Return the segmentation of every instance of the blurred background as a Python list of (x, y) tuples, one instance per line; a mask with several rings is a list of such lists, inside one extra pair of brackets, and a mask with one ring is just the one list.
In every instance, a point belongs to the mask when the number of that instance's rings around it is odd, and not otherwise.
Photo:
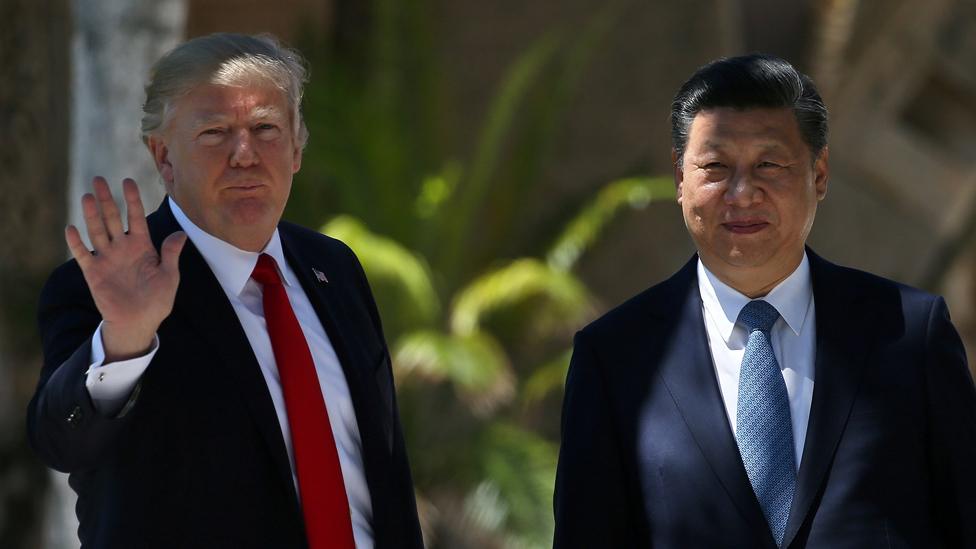
[(344, 240), (359, 254), (374, 288), (394, 360), (401, 409), (426, 539), (432, 548), (532, 548), (552, 545), (551, 497), (557, 454), (562, 387), (575, 330), (628, 297), (670, 275), (694, 252), (672, 195), (668, 115), (671, 96), (696, 67), (719, 56), (762, 50), (786, 57), (816, 80), (831, 112), (831, 181), (811, 238), (811, 246), (828, 258), (944, 294), (972, 357), (976, 340), (976, 0), (656, 0), (491, 0), (0, 0), (0, 548), (77, 548), (72, 496), (61, 476), (50, 473), (35, 460), (26, 446), (24, 416), (42, 362), (34, 314), (40, 288), (50, 271), (67, 256), (61, 229), (78, 218), (78, 200), (95, 174), (106, 175), (117, 189), (123, 176), (135, 176), (152, 207), (162, 199), (161, 187), (137, 135), (148, 65), (184, 38), (220, 31), (273, 33), (306, 54), (312, 71), (303, 109), (312, 135), (285, 217)]

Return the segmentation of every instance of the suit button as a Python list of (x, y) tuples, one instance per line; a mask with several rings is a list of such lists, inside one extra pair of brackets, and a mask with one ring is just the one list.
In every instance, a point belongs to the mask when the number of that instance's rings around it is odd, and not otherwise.
[(83, 414), (80, 406), (75, 406), (66, 419), (69, 426), (73, 428), (76, 428), (83, 418)]

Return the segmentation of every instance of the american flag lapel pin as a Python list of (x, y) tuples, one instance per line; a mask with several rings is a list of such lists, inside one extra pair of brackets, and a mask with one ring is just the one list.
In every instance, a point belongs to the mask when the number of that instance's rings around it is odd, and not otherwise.
[(311, 268), (317, 280), (321, 283), (328, 283), (328, 280), (324, 273), (315, 268)]

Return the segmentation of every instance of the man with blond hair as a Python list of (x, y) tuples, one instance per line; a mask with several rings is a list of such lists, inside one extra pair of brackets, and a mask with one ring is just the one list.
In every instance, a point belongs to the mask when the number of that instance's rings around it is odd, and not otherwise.
[(390, 360), (375, 304), (357, 258), (343, 243), (281, 220), (308, 133), (299, 110), (306, 73), (300, 56), (269, 36), (218, 34), (185, 41), (155, 63), (147, 89), (141, 132), (168, 194), (158, 210), (146, 218), (136, 184), (130, 180), (122, 182), (128, 222), (124, 222), (104, 179), (95, 177), (93, 191), (81, 198), (90, 251), (74, 225), (67, 228), (64, 236), (74, 259), (56, 269), (42, 292), (38, 314), (45, 356), (37, 391), (28, 408), (29, 439), (47, 465), (70, 474), (69, 482), (78, 495), (79, 536), (84, 547), (293, 547), (330, 548), (423, 546), (396, 404)]

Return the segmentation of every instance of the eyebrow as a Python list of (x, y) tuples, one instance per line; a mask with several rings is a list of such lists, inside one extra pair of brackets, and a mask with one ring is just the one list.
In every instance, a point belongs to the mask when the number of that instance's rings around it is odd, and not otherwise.
[[(783, 151), (784, 149), (788, 149), (784, 144), (774, 140), (770, 140), (768, 141), (763, 141), (756, 144), (757, 147), (765, 150), (766, 151)], [(726, 148), (725, 142), (721, 141), (708, 140), (703, 143), (701, 148), (705, 150), (721, 150)]]
[[(283, 111), (273, 106), (257, 106), (248, 113), (248, 118), (254, 120), (266, 120), (279, 118), (283, 116)], [(195, 114), (193, 121), (194, 126), (200, 126), (218, 122), (222, 122), (233, 117), (217, 111), (203, 111)]]

